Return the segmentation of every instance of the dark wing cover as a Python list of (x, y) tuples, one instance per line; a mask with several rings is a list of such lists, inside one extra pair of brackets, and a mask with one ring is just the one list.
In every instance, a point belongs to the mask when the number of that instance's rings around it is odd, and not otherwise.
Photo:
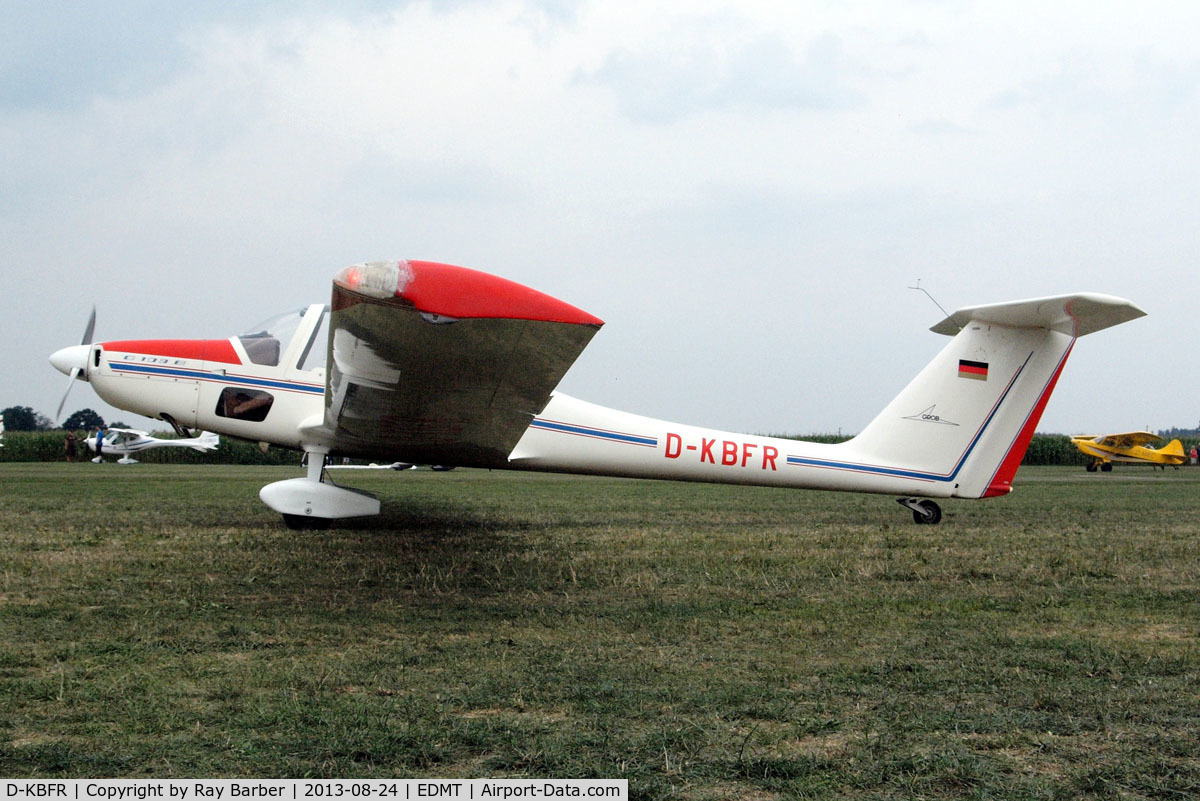
[(602, 324), (596, 317), (527, 287), (483, 273), (449, 265), (412, 261), (370, 263), (345, 269), (335, 278), (331, 311), (325, 423), (333, 432), (333, 453), (420, 463), (468, 466), (505, 466), (508, 456), (572, 363)]

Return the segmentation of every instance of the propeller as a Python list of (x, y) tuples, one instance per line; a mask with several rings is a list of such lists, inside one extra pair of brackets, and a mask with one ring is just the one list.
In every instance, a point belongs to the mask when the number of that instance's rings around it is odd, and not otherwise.
[(86, 367), (94, 330), (96, 317), (96, 309), (93, 305), (80, 345), (61, 349), (53, 354), (50, 358), (51, 363), (55, 368), (69, 376), (69, 383), (56, 412), (55, 420), (58, 421), (75, 379), (83, 373), (86, 379)]

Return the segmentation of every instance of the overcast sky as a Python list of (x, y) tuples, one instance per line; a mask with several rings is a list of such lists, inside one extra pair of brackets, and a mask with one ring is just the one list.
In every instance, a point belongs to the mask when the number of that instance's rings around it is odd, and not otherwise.
[[(4, 320), (0, 407), (27, 405), (52, 416), (67, 382), (46, 361), (52, 350), (79, 342), (91, 304), (98, 306), (97, 338), (226, 337), (278, 312), (329, 298), (331, 276), (347, 263), (386, 258), (429, 259), (491, 271), (562, 298), (607, 321), (560, 387), (569, 394), (626, 410), (700, 425), (754, 432), (857, 432), (946, 342), (927, 330), (943, 316), (913, 285), (919, 280), (946, 308), (1073, 291), (1101, 291), (1135, 300), (1150, 316), (1079, 341), (1039, 430), (1076, 433), (1197, 425), (1200, 373), (1194, 368), (1200, 311), (1195, 262), (1200, 243), (1200, 5), (1179, 3), (763, 2), (540, 2), (78, 3), (6, 2), (0, 24), (0, 243)], [(79, 383), (64, 413), (87, 406), (127, 421)]]

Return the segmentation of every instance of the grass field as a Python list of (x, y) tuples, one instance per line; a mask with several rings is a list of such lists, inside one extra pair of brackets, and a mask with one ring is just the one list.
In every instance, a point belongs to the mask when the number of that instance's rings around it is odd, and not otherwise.
[(1200, 791), (1200, 469), (1162, 472), (1120, 467), (1112, 474), (1085, 474), (1081, 468), (1023, 468), (1012, 497), (984, 502), (947, 502), (941, 526), (914, 526), (909, 513), (887, 497), (500, 473), (355, 471), (338, 479), (381, 494), (385, 514), (339, 530), (292, 533), (256, 497), (261, 484), (299, 473), (283, 467), (0, 464), (0, 776), (139, 777), (285, 776), (628, 777), (633, 798), (1192, 798)]

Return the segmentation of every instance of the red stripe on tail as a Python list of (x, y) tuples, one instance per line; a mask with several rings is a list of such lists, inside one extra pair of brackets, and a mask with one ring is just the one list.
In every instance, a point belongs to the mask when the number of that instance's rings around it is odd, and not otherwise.
[(1072, 340), (1044, 391), (1031, 411), (1025, 423), (990, 482), (988, 488), (981, 497), (987, 498), (1005, 495), (1011, 492), (1013, 480), (1059, 377), (1074, 345)]

